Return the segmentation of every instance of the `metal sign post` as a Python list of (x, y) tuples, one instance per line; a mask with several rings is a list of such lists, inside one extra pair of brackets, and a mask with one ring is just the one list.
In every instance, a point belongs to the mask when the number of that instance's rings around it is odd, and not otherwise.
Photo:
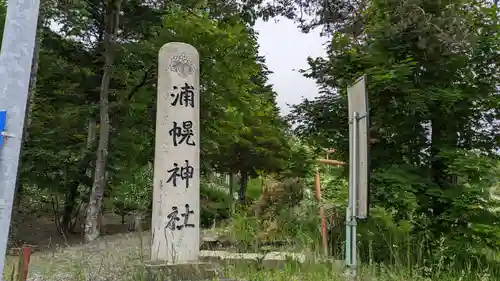
[(8, 0), (7, 10), (0, 56), (0, 110), (5, 111), (4, 130), (10, 132), (8, 134), (2, 130), (3, 145), (0, 149), (0, 280), (3, 280), (3, 272), (13, 203), (21, 145), (27, 100), (29, 88), (29, 82), (36, 34), (39, 9), (39, 0)]
[[(359, 219), (366, 219), (369, 214), (369, 160), (368, 156), (369, 146), (369, 118), (368, 97), (366, 91), (366, 79), (364, 75), (355, 81), (347, 90), (348, 94), (348, 102), (349, 118), (353, 118), (355, 112), (357, 115), (356, 124), (350, 122), (350, 130), (351, 134), (350, 145), (351, 157), (352, 152), (357, 151), (357, 156), (349, 163), (352, 169), (357, 169), (356, 183), (357, 195), (357, 211), (355, 215)], [(358, 143), (356, 150), (355, 150), (353, 146), (354, 142)], [(357, 135), (354, 137), (352, 132), (355, 131)]]
[(358, 172), (357, 165), (352, 165), (355, 163), (358, 156), (358, 141), (357, 143), (358, 134), (357, 130), (358, 124), (358, 113), (355, 111), (349, 121), (352, 128), (350, 135), (351, 139), (352, 139), (350, 151), (350, 177), (349, 184), (348, 205), (346, 215), (346, 264), (350, 270), (347, 274), (348, 280), (352, 279), (355, 280), (357, 273), (357, 220), (356, 216), (357, 210), (357, 184)]
[(346, 212), (346, 237), (345, 260), (346, 264), (350, 270), (347, 273), (347, 280), (356, 280), (357, 276), (357, 219), (364, 219), (368, 217), (368, 211), (369, 209), (368, 200), (369, 195), (368, 180), (369, 173), (368, 168), (368, 104), (365, 86), (365, 76), (358, 79), (353, 85), (348, 88), (349, 115), (349, 189), (348, 206)]

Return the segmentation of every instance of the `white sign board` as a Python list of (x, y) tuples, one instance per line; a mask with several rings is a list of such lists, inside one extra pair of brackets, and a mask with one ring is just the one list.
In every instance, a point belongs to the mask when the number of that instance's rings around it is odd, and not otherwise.
[[(347, 90), (348, 94), (348, 106), (349, 118), (353, 117), (356, 112), (358, 117), (357, 128), (353, 127), (354, 122), (350, 122), (349, 130), (350, 132), (350, 154), (353, 155), (354, 149), (357, 149), (357, 153), (355, 153), (357, 159), (352, 159), (352, 155), (350, 158), (351, 163), (349, 163), (351, 177), (356, 176), (357, 178), (356, 197), (357, 201), (356, 216), (361, 219), (364, 219), (368, 217), (369, 209), (369, 160), (368, 156), (369, 150), (369, 116), (368, 99), (366, 91), (366, 79), (364, 75), (355, 81)], [(353, 174), (352, 169), (356, 164), (356, 175)], [(357, 135), (357, 139), (353, 140), (353, 135)], [(353, 130), (357, 130), (357, 134), (353, 134)]]
[(199, 110), (200, 106), (199, 89), (199, 56), (197, 50), (189, 44), (173, 42), (164, 45), (159, 52), (157, 95), (157, 112), (155, 146), (153, 206), (152, 215), (152, 236), (151, 261), (164, 261), (171, 264), (185, 263), (198, 260), (199, 255), (200, 219), (199, 187), (200, 177), (200, 129)]

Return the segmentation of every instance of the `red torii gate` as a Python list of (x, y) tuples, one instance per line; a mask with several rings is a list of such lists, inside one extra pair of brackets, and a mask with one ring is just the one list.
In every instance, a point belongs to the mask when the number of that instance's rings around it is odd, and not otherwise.
[[(325, 256), (328, 256), (327, 235), (326, 219), (323, 206), (321, 204), (321, 193), (320, 176), (319, 171), (320, 170), (316, 169), (315, 176), (315, 183), (316, 199), (319, 205), (319, 213), (321, 220), (321, 228), (322, 244)], [(315, 161), (319, 164), (323, 164), (337, 166), (342, 166), (346, 163), (341, 161), (336, 160), (332, 160), (328, 159), (328, 155), (336, 151), (335, 149), (323, 149), (326, 153), (326, 159), (318, 159)]]

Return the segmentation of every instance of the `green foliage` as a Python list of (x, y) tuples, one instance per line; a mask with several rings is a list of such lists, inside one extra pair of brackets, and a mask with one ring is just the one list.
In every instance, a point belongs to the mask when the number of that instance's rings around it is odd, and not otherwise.
[(418, 209), (418, 205), (417, 200), (419, 192), (429, 187), (432, 183), (428, 181), (426, 175), (421, 173), (423, 172), (416, 167), (409, 165), (395, 165), (373, 170), (371, 177), (371, 183), (373, 203), (388, 209), (392, 209), (397, 211), (397, 217), (404, 219), (409, 219)]
[[(104, 195), (122, 213), (132, 211), (146, 212), (151, 202), (156, 104), (157, 52), (165, 42), (181, 41), (191, 44), (200, 52), (201, 86), (201, 173), (239, 174), (249, 198), (256, 201), (262, 194), (262, 178), (271, 175), (277, 179), (304, 178), (307, 186), (285, 185), (281, 191), (281, 202), (272, 208), (272, 216), (256, 216), (245, 206), (239, 206), (235, 217), (229, 217), (233, 199), (227, 187), (201, 178), (201, 226), (208, 227), (216, 221), (229, 219), (231, 234), (249, 248), (260, 242), (284, 241), (290, 245), (315, 248), (320, 242), (318, 204), (328, 207), (329, 220), (335, 221), (330, 241), (334, 253), (342, 253), (347, 187), (346, 168), (321, 167), (322, 203), (314, 201), (314, 160), (322, 147), (335, 147), (334, 159), (347, 161), (348, 156), (347, 86), (362, 74), (367, 74), (370, 105), (370, 137), (377, 140), (370, 147), (372, 216), (360, 225), (359, 248), (363, 262), (405, 265), (403, 273), (421, 280), (447, 280), (443, 270), (451, 264), (460, 269), (496, 268), (499, 259), (493, 254), (500, 249), (498, 182), (500, 165), (498, 161), (500, 104), (498, 92), (500, 65), (497, 51), (500, 47), (498, 9), (482, 1), (398, 1), (388, 0), (364, 1), (277, 1), (268, 5), (260, 1), (195, 1), (157, 2), (125, 1), (122, 8), (109, 97), (111, 126), (106, 173), (108, 186)], [(44, 26), (36, 88), (27, 139), (22, 154), (20, 184), (27, 203), (42, 206), (44, 213), (63, 205), (64, 215), (76, 213), (78, 203), (88, 201), (93, 175), (99, 111), (99, 91), (103, 66), (103, 20), (109, 11), (107, 2), (91, 0), (83, 2), (47, 3), (42, 10), (47, 22), (60, 24), (61, 30), (56, 32)], [(287, 121), (280, 117), (265, 60), (258, 55), (257, 33), (252, 26), (257, 16), (269, 17), (280, 13), (299, 20), (298, 10), (314, 17), (310, 22), (301, 21), (303, 29), (321, 25), (331, 37), (325, 58), (309, 58), (310, 69), (304, 75), (316, 80), (322, 89), (319, 96), (295, 106)], [(0, 5), (0, 19), (4, 18), (5, 6)], [(288, 121), (296, 127), (292, 133)]]
[(285, 208), (281, 209), (277, 217), (280, 227), (279, 231), (274, 239), (280, 241), (286, 241), (290, 244), (293, 244), (297, 248), (304, 250), (304, 249), (315, 250), (319, 249), (319, 241), (321, 241), (320, 228), (321, 222), (318, 213), (318, 205), (316, 201), (308, 199), (310, 200), (303, 200), (296, 206), (291, 209)]
[[(455, 177), (457, 182), (453, 191), (447, 190), (440, 195), (441, 200), (445, 201), (447, 205), (451, 206), (437, 219), (442, 226), (451, 228), (453, 233), (449, 238), (454, 242), (454, 246), (465, 251), (478, 251), (484, 244), (495, 249), (500, 247), (498, 243), (500, 232), (498, 225), (500, 221), (500, 217), (498, 213), (494, 211), (499, 206), (499, 202), (490, 198), (490, 190), (494, 183), (498, 183), (498, 175), (495, 169), (499, 162), (472, 151), (451, 151), (441, 154), (447, 164), (449, 174)], [(459, 233), (463, 237), (471, 237), (469, 243), (466, 248), (456, 236)]]
[(244, 247), (245, 250), (250, 249), (254, 249), (258, 248), (259, 242), (257, 238), (262, 229), (261, 228), (262, 224), (256, 217), (248, 215), (242, 212), (236, 212), (231, 219), (229, 227), (229, 239), (240, 243), (240, 247)]
[[(321, 86), (321, 95), (313, 100), (305, 100), (294, 108), (289, 118), (296, 126), (295, 133), (316, 146), (336, 148), (336, 159), (348, 160), (347, 86), (362, 74), (367, 75), (370, 110), (370, 137), (377, 140), (370, 147), (372, 217), (358, 229), (368, 228), (361, 238), (363, 260), (399, 262), (402, 257), (410, 264), (426, 259), (425, 264), (452, 264), (477, 268), (494, 260), (485, 256), (485, 252), (498, 251), (498, 201), (491, 199), (490, 190), (498, 181), (498, 137), (499, 103), (498, 86), (500, 82), (498, 56), (491, 51), (500, 46), (498, 9), (480, 1), (402, 1), (378, 0), (367, 4), (362, 13), (333, 19), (324, 14), (315, 14), (331, 27), (350, 26), (357, 17), (364, 28), (354, 33), (339, 29), (330, 30), (331, 42), (327, 49), (327, 58), (309, 59), (310, 68), (304, 74), (316, 80)], [(393, 241), (404, 244), (404, 249), (395, 259)], [(371, 241), (374, 252), (369, 253), (366, 240)], [(322, 7), (322, 3), (307, 1), (313, 7)], [(325, 186), (324, 193), (332, 192)], [(342, 196), (338, 192), (333, 198)], [(347, 1), (337, 1), (347, 5)]]
[(230, 216), (230, 211), (232, 199), (228, 192), (228, 187), (209, 182), (205, 179), (202, 179), (200, 186), (200, 203), (201, 207), (200, 218), (200, 222), (201, 226), (207, 228), (212, 227), (214, 223), (222, 221), (228, 219)]
[(249, 180), (246, 193), (248, 199), (254, 201), (259, 199), (263, 186), (263, 179), (259, 178), (255, 178), (250, 180)]
[(112, 201), (115, 206), (121, 210), (129, 209), (132, 210), (137, 210), (143, 213), (147, 211), (152, 200), (153, 184), (153, 171), (150, 165), (145, 165), (147, 166), (140, 167), (131, 174), (128, 178), (124, 176), (122, 177), (122, 181), (113, 187), (111, 194)]
[[(189, 43), (196, 47), (200, 54), (201, 74), (201, 150), (202, 172), (213, 171), (254, 176), (263, 171), (282, 172), (290, 159), (287, 126), (279, 116), (275, 101), (275, 94), (267, 81), (268, 71), (263, 58), (258, 56), (257, 34), (251, 26), (253, 5), (241, 7), (233, 3), (186, 1), (153, 4), (140, 1), (126, 1), (122, 4), (115, 61), (110, 84), (110, 122), (111, 126), (106, 173), (108, 187), (103, 196), (122, 213), (137, 210), (143, 212), (151, 199), (151, 171), (147, 167), (153, 160), (156, 104), (157, 54), (160, 47), (167, 42), (177, 41)], [(91, 190), (99, 127), (99, 90), (104, 63), (102, 58), (104, 26), (102, 20), (106, 14), (107, 4), (99, 0), (58, 3), (57, 7), (47, 2), (42, 12), (46, 22), (57, 23), (62, 27), (57, 32), (41, 25), (42, 36), (36, 92), (33, 97), (33, 106), (27, 140), (22, 153), (21, 183), (42, 190), (49, 190), (63, 200), (66, 212), (74, 212), (75, 202), (86, 201)], [(204, 210), (204, 225), (210, 225), (215, 215), (227, 218), (225, 206), (211, 206)], [(230, 201), (220, 198), (211, 198), (216, 203)]]
[[(344, 210), (347, 205), (348, 191), (348, 184), (347, 179), (343, 176), (343, 172), (344, 168), (336, 167), (324, 166), (319, 168), (320, 177), (321, 195), (324, 204), (333, 205), (337, 208)], [(314, 174), (309, 176), (311, 177), (308, 177), (307, 186), (310, 187), (313, 192), (315, 192)]]
[(305, 178), (309, 177), (313, 173), (314, 169), (315, 162), (313, 161), (318, 157), (311, 148), (305, 145), (303, 141), (295, 136), (289, 133), (288, 140), (290, 145), (289, 150), (289, 154), (284, 171), (282, 174), (283, 178), (289, 177), (287, 178), (294, 177)]
[(198, 49), (201, 58), (202, 108), (201, 116), (202, 124), (202, 159), (207, 167), (212, 167), (222, 172), (243, 173), (256, 177), (258, 171), (278, 172), (282, 170), (288, 157), (288, 144), (284, 130), (285, 124), (280, 120), (274, 100), (276, 95), (267, 84), (267, 70), (262, 59), (258, 55), (255, 31), (247, 27), (242, 20), (229, 23), (217, 22), (210, 18), (208, 13), (201, 11), (182, 11), (178, 8), (172, 8), (164, 21), (164, 26), (158, 42), (180, 41), (190, 43)]
[(309, 200), (304, 200), (298, 205), (292, 208), (285, 208), (278, 210), (277, 216), (270, 219), (267, 217), (258, 217), (252, 214), (245, 212), (238, 212), (230, 219), (228, 230), (229, 239), (233, 241), (237, 241), (239, 246), (242, 250), (255, 251), (261, 250), (259, 246), (263, 244), (278, 245), (284, 244), (288, 248), (298, 250), (306, 250), (317, 249), (321, 237), (319, 229), (320, 221), (318, 215), (318, 206), (316, 202)]

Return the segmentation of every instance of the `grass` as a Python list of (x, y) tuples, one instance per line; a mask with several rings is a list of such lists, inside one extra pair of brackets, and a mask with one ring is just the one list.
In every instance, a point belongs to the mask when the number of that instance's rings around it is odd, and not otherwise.
[[(147, 260), (149, 253), (148, 247), (141, 247), (139, 236), (143, 239), (143, 245), (149, 245), (149, 233), (145, 232), (141, 235), (131, 233), (109, 236), (93, 244), (59, 248), (51, 251), (37, 252), (33, 255), (30, 266), (29, 280), (44, 281), (112, 281), (116, 280), (133, 281), (145, 281), (139, 277), (143, 272), (142, 261)], [(298, 264), (294, 262), (287, 262), (279, 269), (265, 268), (259, 264), (225, 264), (221, 268), (224, 278), (232, 278), (240, 280), (268, 281), (272, 280), (281, 281), (321, 281), (326, 280), (330, 281), (345, 280), (342, 267), (338, 262), (330, 261), (326, 262), (312, 258), (304, 264)], [(359, 270), (359, 280), (368, 281), (374, 280), (381, 281), (450, 281), (473, 280), (481, 281), (500, 280), (500, 276), (491, 276), (484, 272), (447, 272), (443, 270), (420, 268), (407, 268), (403, 266), (363, 265)], [(10, 280), (10, 273), (13, 263), (17, 261), (17, 257), (9, 257), (5, 269), (6, 273), (5, 280)]]
[[(118, 235), (108, 236), (95, 243), (87, 245), (77, 245), (69, 247), (58, 247), (49, 251), (35, 252), (32, 256), (30, 264), (30, 277), (37, 277), (33, 280), (69, 281), (92, 280), (122, 280), (113, 278), (122, 275), (124, 268), (133, 265), (139, 265), (142, 259), (147, 253), (141, 249), (137, 234), (116, 234)], [(17, 262), (17, 257), (9, 257), (7, 260), (6, 268), (12, 268), (12, 264)], [(98, 279), (97, 276), (101, 276), (105, 279)], [(85, 275), (91, 279), (84, 279)], [(10, 280), (8, 275), (5, 280)], [(143, 237), (145, 242), (147, 237)]]
[[(288, 262), (278, 269), (268, 268), (258, 264), (223, 264), (220, 269), (223, 277), (240, 280), (265, 281), (327, 281), (345, 280), (344, 269), (339, 262), (318, 260), (318, 247), (313, 247), (319, 240), (317, 226), (317, 209), (315, 205), (311, 206), (298, 206), (297, 211), (289, 210), (279, 216), (280, 222), (273, 227), (255, 219), (245, 213), (235, 215), (226, 229), (230, 238), (244, 243), (250, 252), (265, 251), (265, 248), (256, 248), (255, 242), (259, 235), (266, 234), (268, 239), (289, 240), (294, 246), (285, 250), (305, 252), (309, 259), (305, 264), (299, 265), (293, 262)], [(29, 281), (143, 281), (144, 270), (143, 263), (149, 256), (149, 232), (140, 233), (115, 234), (102, 237), (100, 241), (86, 245), (40, 247), (42, 250), (33, 254), (30, 265)], [(406, 237), (406, 232), (398, 233), (399, 224), (377, 233), (376, 241), (384, 244), (385, 251), (391, 257), (392, 265), (363, 263), (359, 269), (359, 280), (368, 281), (481, 281), (500, 280), (500, 274), (494, 275), (489, 268), (474, 270), (466, 268), (458, 269), (441, 263), (429, 265), (413, 264), (409, 266), (404, 264), (407, 256), (413, 252), (403, 243), (398, 243), (389, 237), (381, 238), (385, 233), (400, 237)], [(37, 225), (41, 220), (37, 219), (24, 225), (33, 225), (30, 235), (31, 240), (21, 239), (27, 241), (37, 241), (42, 244), (49, 240), (51, 245), (56, 244), (54, 238), (31, 237), (34, 234), (47, 233), (53, 226), (50, 221)], [(253, 180), (249, 184), (249, 192), (253, 198), (259, 198), (262, 181)], [(17, 257), (7, 257), (4, 280), (9, 280), (13, 264), (17, 262)], [(376, 251), (377, 247), (370, 247), (371, 252)], [(341, 241), (342, 235), (334, 239)], [(106, 223), (112, 224), (116, 218)], [(29, 233), (24, 229), (19, 233)], [(499, 253), (490, 253), (496, 257)], [(360, 242), (367, 240), (365, 236)], [(343, 253), (340, 248), (338, 253)], [(61, 245), (61, 241), (56, 242)]]

